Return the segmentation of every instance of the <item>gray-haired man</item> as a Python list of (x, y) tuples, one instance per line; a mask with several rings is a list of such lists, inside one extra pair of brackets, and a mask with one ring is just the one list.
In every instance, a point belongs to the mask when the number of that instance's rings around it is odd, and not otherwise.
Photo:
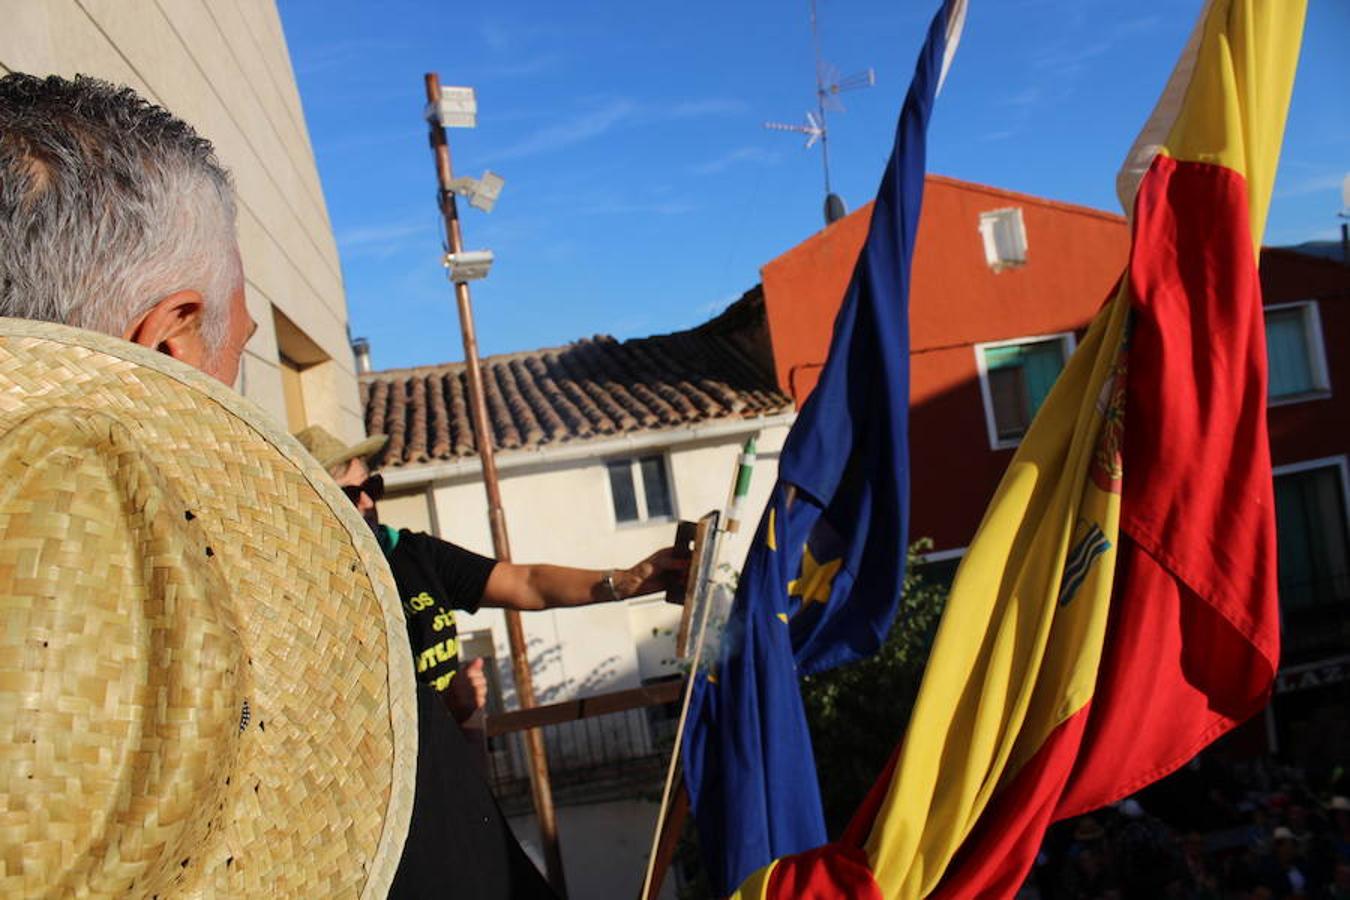
[(0, 79), (0, 315), (58, 322), (118, 336), (177, 358), (226, 383), (234, 384), (243, 347), (256, 329), (245, 307), (243, 275), (235, 233), (236, 210), (231, 179), (215, 158), (211, 144), (166, 111), (143, 101), (130, 89), (87, 78), (67, 79), (13, 74)]
[[(165, 353), (232, 385), (244, 346), (255, 328), (246, 311), (235, 225), (233, 186), (208, 143), (183, 122), (124, 88), (87, 78), (67, 79), (13, 74), (0, 78), (0, 315), (59, 322), (111, 334)], [(468, 756), (468, 747), (435, 694), (422, 686), (418, 692), (419, 743), (413, 818), (391, 896), (440, 896), (451, 882), (458, 897), (547, 897), (552, 893), (518, 845)]]

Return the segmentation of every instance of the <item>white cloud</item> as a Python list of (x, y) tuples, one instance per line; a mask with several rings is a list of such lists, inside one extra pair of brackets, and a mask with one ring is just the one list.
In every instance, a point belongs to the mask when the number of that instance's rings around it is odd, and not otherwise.
[(1161, 17), (1157, 15), (1150, 15), (1117, 24), (1111, 30), (1112, 36), (1117, 39), (1123, 38), (1151, 31), (1161, 24)]
[(512, 45), (512, 30), (500, 22), (490, 21), (481, 24), (479, 31), (483, 44), (493, 52), (500, 53), (508, 51)]
[(611, 215), (630, 215), (634, 214), (670, 216), (687, 214), (695, 209), (693, 205), (681, 200), (646, 202), (618, 200), (602, 200), (591, 204), (580, 207), (576, 211), (578, 215), (592, 216)]
[(720, 173), (738, 164), (747, 163), (774, 163), (779, 159), (778, 154), (754, 146), (746, 146), (731, 151), (709, 161), (688, 167), (690, 172), (697, 175), (707, 175)]
[(1275, 198), (1288, 198), (1326, 192), (1332, 194), (1338, 192), (1348, 173), (1325, 172), (1315, 175), (1298, 178), (1289, 183), (1282, 179), (1279, 183), (1280, 187), (1275, 193)]
[(387, 223), (360, 226), (346, 230), (336, 235), (336, 240), (342, 252), (353, 255), (368, 256), (384, 259), (409, 246), (434, 246), (436, 230), (433, 211), (426, 216)]
[(1114, 40), (1105, 40), (1078, 46), (1071, 49), (1057, 49), (1044, 51), (1035, 55), (1032, 60), (1033, 67), (1043, 70), (1058, 78), (1070, 78), (1082, 71), (1088, 61), (1108, 52), (1114, 44)]
[(372, 55), (403, 49), (407, 46), (402, 42), (386, 40), (348, 40), (307, 47), (295, 55), (294, 68), (297, 73), (307, 75), (339, 69), (346, 69), (367, 62)]
[(573, 117), (564, 122), (542, 128), (511, 145), (493, 154), (493, 159), (503, 160), (520, 158), (552, 152), (599, 137), (621, 122), (632, 117), (638, 108), (630, 101), (621, 99), (609, 103), (593, 111)]
[(684, 101), (669, 109), (666, 116), (672, 119), (700, 118), (709, 116), (732, 115), (744, 113), (748, 110), (748, 105), (744, 101), (730, 98), (707, 98), (700, 100)]
[(483, 76), (489, 78), (515, 78), (532, 76), (559, 67), (563, 61), (563, 57), (556, 53), (546, 53), (531, 57), (487, 66), (482, 71)]
[[(1108, 53), (1122, 42), (1137, 39), (1156, 28), (1161, 22), (1160, 16), (1152, 15), (1128, 20), (1111, 25), (1104, 34), (1097, 30), (1095, 40), (1069, 39), (1056, 41), (1032, 56), (1031, 63), (1034, 68), (1047, 72), (1058, 79), (1070, 80), (1082, 72), (1089, 61)], [(1095, 29), (1090, 18), (1081, 18), (1081, 10), (1064, 32), (1078, 32), (1083, 25), (1091, 25)]]

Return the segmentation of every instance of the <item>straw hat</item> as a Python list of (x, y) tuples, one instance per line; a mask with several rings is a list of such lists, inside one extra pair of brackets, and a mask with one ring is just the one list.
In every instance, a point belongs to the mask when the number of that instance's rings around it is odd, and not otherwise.
[(319, 425), (314, 425), (306, 428), (294, 435), (300, 442), (318, 461), (326, 469), (356, 458), (365, 459), (382, 449), (387, 442), (389, 436), (381, 434), (371, 436), (355, 444), (348, 445)]
[(416, 758), (414, 684), (395, 587), (369, 530), (317, 463), (261, 412), (217, 382), (164, 356), (103, 335), (41, 323), (0, 318), (0, 833), (0, 895), (204, 895), (383, 897), (392, 879), (409, 823)]

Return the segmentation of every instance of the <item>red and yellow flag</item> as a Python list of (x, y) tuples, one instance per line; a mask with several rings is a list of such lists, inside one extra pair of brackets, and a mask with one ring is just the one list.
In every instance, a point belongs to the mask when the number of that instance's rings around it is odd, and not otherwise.
[(1210, 0), (1162, 97), (1119, 177), (1122, 200), (1132, 212), (1132, 255), (1119, 287), (1061, 376), (1017, 452), (956, 575), (908, 729), (881, 778), (840, 841), (758, 871), (742, 888), (740, 897), (1010, 897), (1025, 879), (1047, 825), (1119, 799), (1177, 768), (1217, 736), (1263, 708), (1278, 663), (1278, 626), (1273, 499), (1267, 434), (1264, 327), (1256, 261), (1281, 143), (1304, 20), (1305, 0)]

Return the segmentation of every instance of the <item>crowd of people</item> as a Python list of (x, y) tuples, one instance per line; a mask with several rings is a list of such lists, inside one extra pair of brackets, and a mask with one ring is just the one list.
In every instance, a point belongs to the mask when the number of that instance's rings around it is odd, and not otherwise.
[(1092, 814), (1056, 824), (1048, 833), (1032, 874), (1019, 896), (1023, 900), (1131, 900), (1135, 898), (1168, 898), (1172, 900), (1350, 900), (1350, 804), (1340, 772), (1314, 787), (1302, 771), (1263, 758), (1232, 764), (1206, 756), (1146, 792)]

